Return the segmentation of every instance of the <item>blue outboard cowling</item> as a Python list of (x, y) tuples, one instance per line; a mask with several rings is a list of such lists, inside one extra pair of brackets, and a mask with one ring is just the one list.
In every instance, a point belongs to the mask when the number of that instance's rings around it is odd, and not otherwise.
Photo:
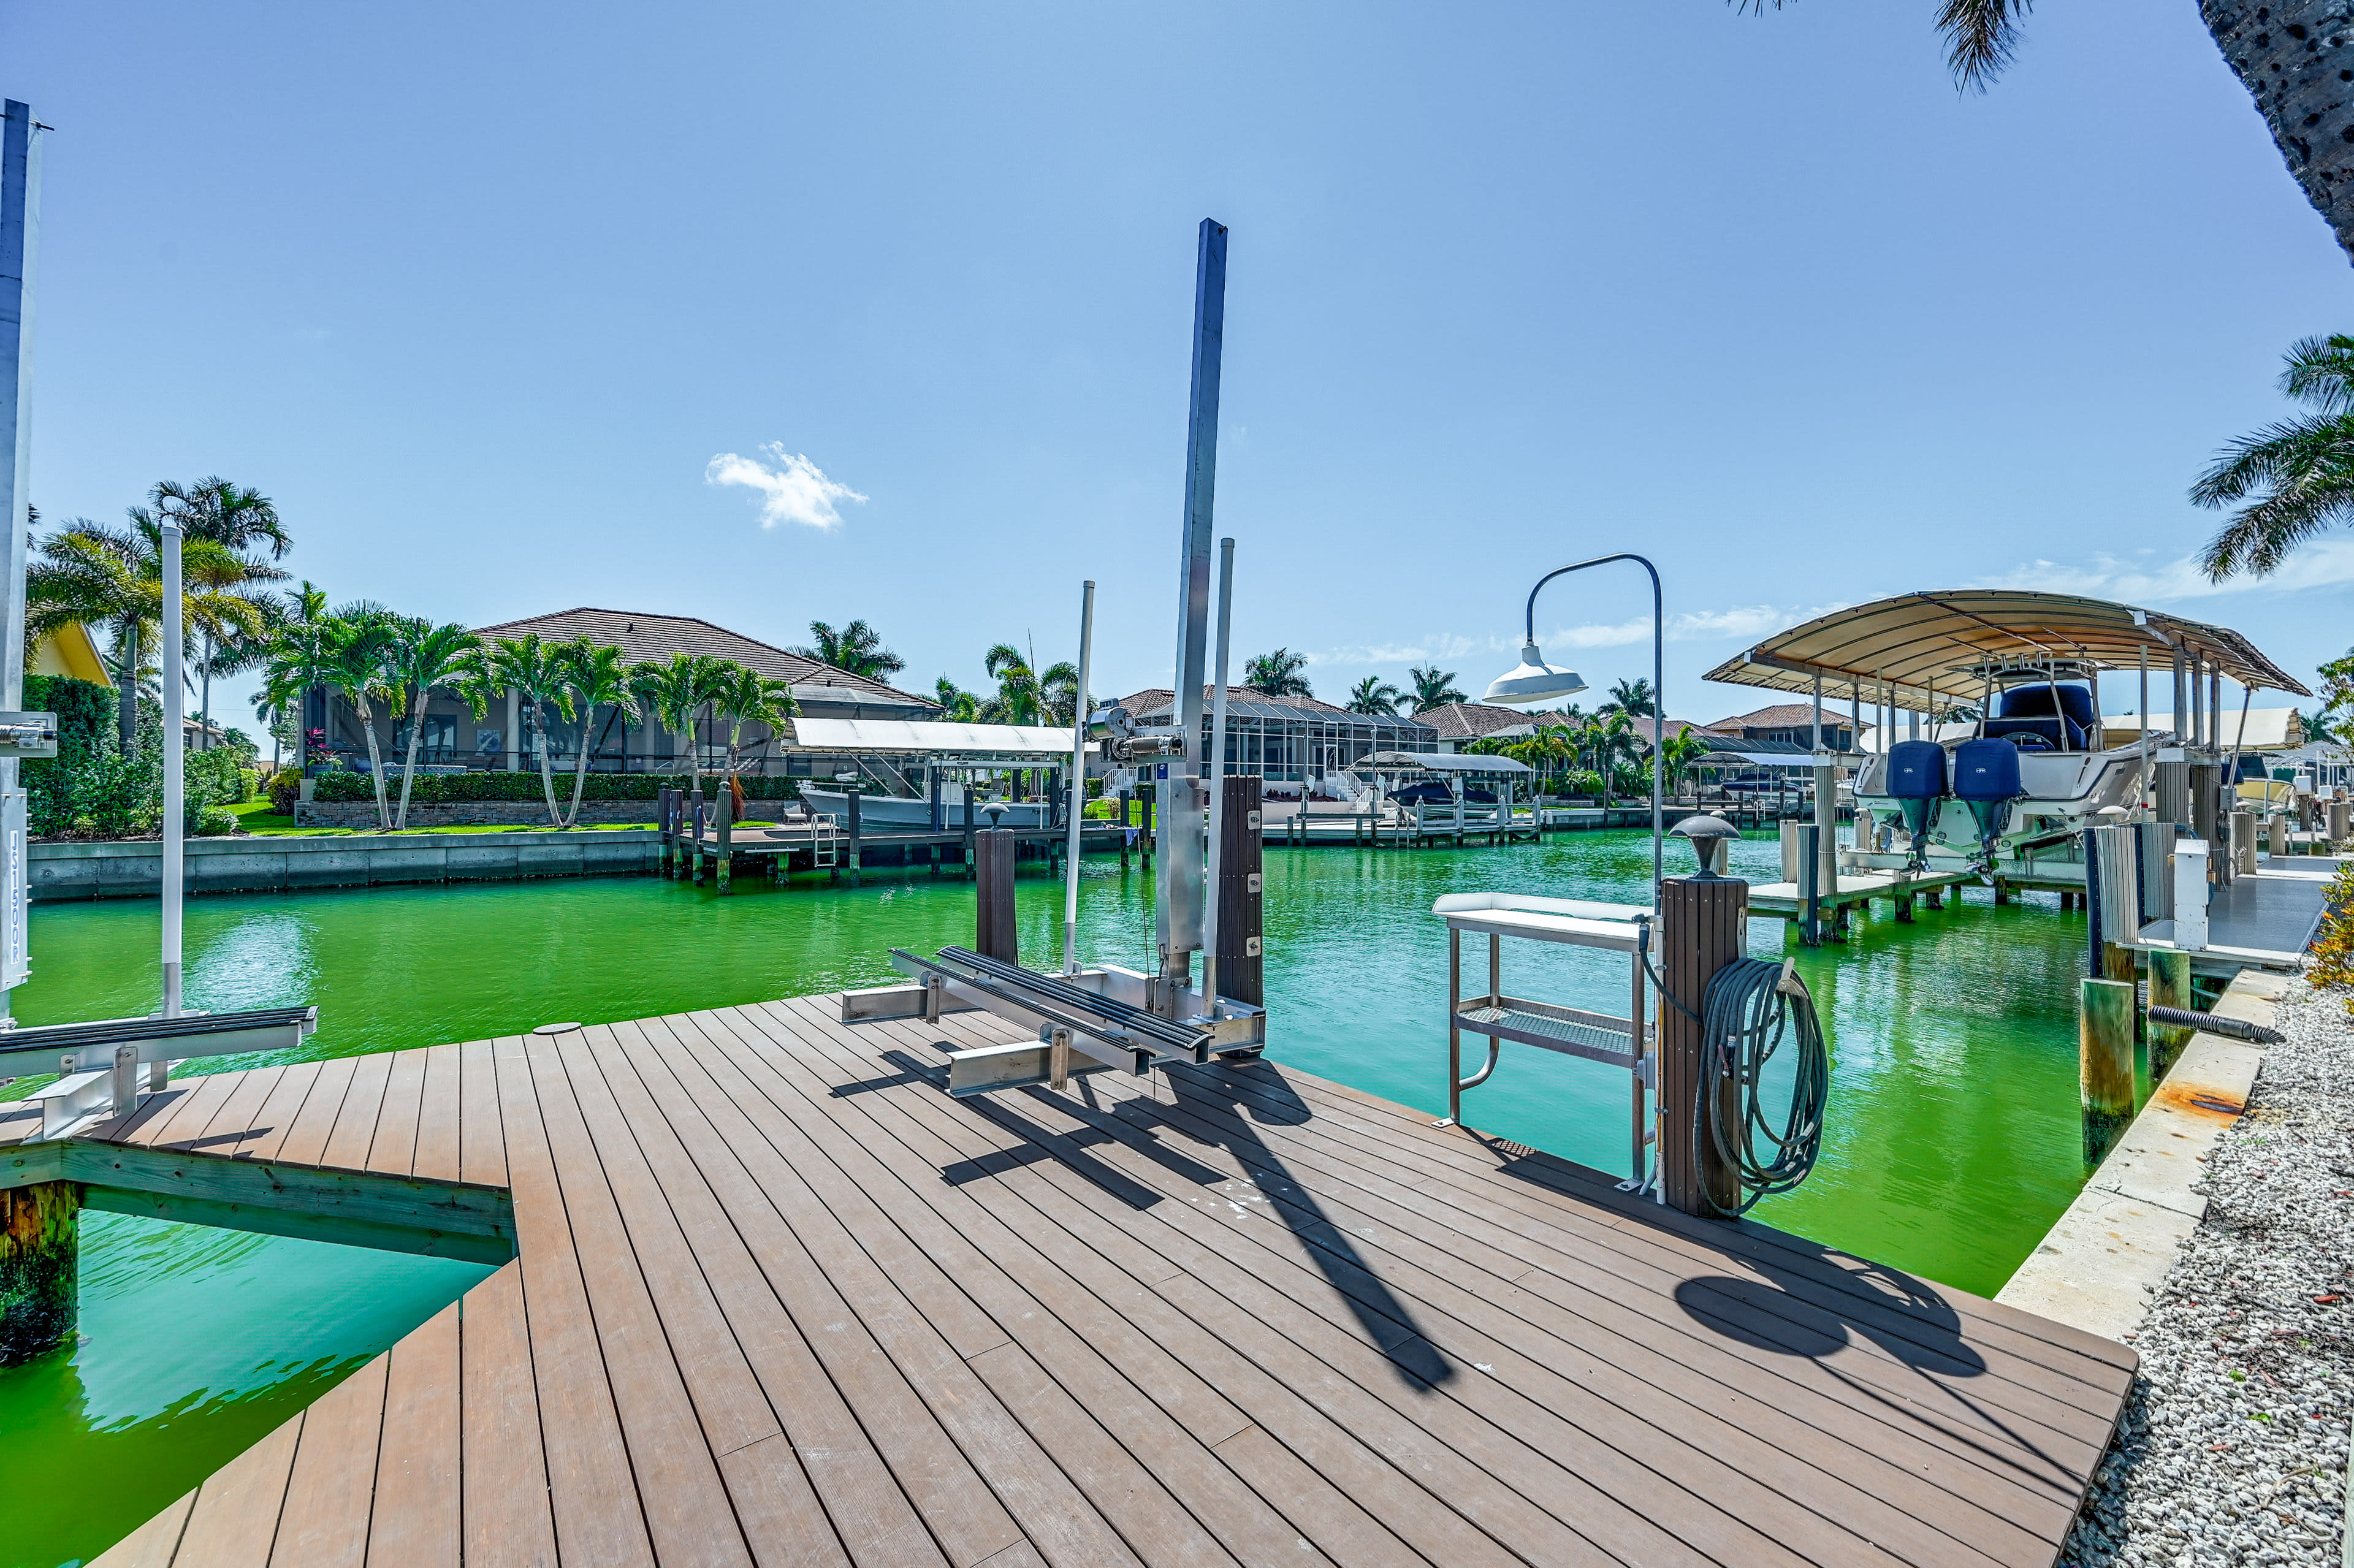
[(1995, 842), (2008, 827), (2013, 802), (2022, 796), (2019, 747), (2006, 739), (1977, 738), (1959, 744), (1954, 754), (1953, 794), (1967, 805), (1979, 831), (1981, 847), (1988, 863), (1991, 863)]
[(1902, 819), (1912, 841), (1911, 864), (1917, 873), (1925, 863), (1928, 832), (1946, 789), (1946, 753), (1942, 746), (1929, 740), (1900, 742), (1890, 748), (1887, 759), (1886, 794), (1898, 801)]

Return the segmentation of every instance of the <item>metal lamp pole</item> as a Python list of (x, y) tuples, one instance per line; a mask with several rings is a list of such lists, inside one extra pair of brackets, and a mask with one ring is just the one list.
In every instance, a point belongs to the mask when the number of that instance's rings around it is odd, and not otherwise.
[(1659, 576), (1654, 565), (1640, 555), (1622, 552), (1577, 563), (1546, 574), (1530, 591), (1526, 615), (1526, 641), (1533, 646), (1533, 610), (1539, 590), (1554, 578), (1574, 572), (1619, 561), (1633, 561), (1642, 566), (1650, 577), (1654, 600), (1654, 640), (1652, 793), (1651, 803), (1655, 900), (1663, 874), (1663, 757), (1665, 708), (1663, 684), (1663, 601)]

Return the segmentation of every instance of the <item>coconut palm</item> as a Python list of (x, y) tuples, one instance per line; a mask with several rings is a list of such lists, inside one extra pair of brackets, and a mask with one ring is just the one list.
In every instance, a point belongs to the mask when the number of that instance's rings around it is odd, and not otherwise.
[(1456, 673), (1439, 671), (1435, 663), (1427, 667), (1410, 668), (1408, 673), (1413, 690), (1414, 707), (1416, 713), (1449, 704), (1469, 701), (1467, 694), (1453, 685), (1457, 676)]
[(567, 829), (577, 825), (591, 746), (588, 730), (599, 707), (614, 708), (624, 726), (640, 715), (640, 703), (632, 669), (624, 663), (621, 652), (618, 647), (599, 645), (583, 637), (553, 649), (551, 658), (584, 726), (580, 742), (576, 747), (576, 765), (570, 804), (557, 826)]
[(664, 663), (641, 662), (630, 672), (631, 686), (646, 715), (672, 732), (686, 736), (691, 789), (700, 789), (701, 747), (694, 731), (715, 700), (729, 661), (680, 652)]
[(375, 708), (379, 704), (395, 718), (406, 709), (405, 694), (391, 669), (391, 653), (398, 634), (390, 617), (332, 618), (318, 628), (321, 683), (341, 693), (352, 705), (366, 742), (380, 827), (388, 831), (392, 824), (375, 722)]
[(306, 693), (329, 683), (325, 635), (326, 619), (322, 617), (306, 620), (291, 620), (281, 624), (266, 649), (261, 666), (262, 688), (255, 698), (257, 707), (266, 706), (274, 714), (301, 713)]
[(482, 680), (492, 690), (513, 694), (533, 716), (534, 746), (543, 781), (544, 797), (552, 825), (563, 826), (554, 789), (551, 758), (547, 742), (547, 711), (552, 709), (567, 722), (574, 717), (572, 692), (567, 679), (568, 658), (563, 645), (545, 643), (535, 632), (519, 639), (498, 639), (486, 649)]
[(863, 619), (851, 621), (838, 630), (822, 620), (809, 623), (814, 644), (792, 648), (790, 652), (854, 674), (884, 681), (906, 667), (906, 662), (881, 645), (879, 636)]
[(1279, 646), (1272, 652), (1251, 657), (1246, 662), (1242, 683), (1271, 697), (1297, 696), (1313, 698), (1310, 683), (1301, 673), (1308, 662), (1307, 656)]
[(2190, 499), (2214, 510), (2246, 502), (2211, 542), (2200, 564), (2212, 581), (2243, 572), (2263, 577), (2276, 569), (2294, 547), (2323, 531), (2354, 523), (2354, 336), (2335, 334), (2301, 340), (2291, 347), (2279, 385), (2283, 395), (2307, 405), (2313, 411), (2276, 423), (2231, 443), (2191, 487)]
[(398, 810), (392, 824), (396, 829), (404, 828), (421, 742), (428, 700), (432, 688), (458, 683), (475, 672), (481, 640), (464, 627), (453, 623), (438, 625), (423, 618), (394, 618), (387, 622), (393, 631), (387, 652), (387, 671), (402, 692), (409, 723)]
[[(186, 539), (207, 539), (224, 547), (243, 564), (238, 580), (218, 585), (251, 596), (256, 583), (283, 579), (288, 574), (274, 565), (292, 545), (271, 501), (251, 487), (239, 486), (217, 476), (208, 476), (187, 487), (167, 480), (152, 488), (149, 502), (154, 514), (178, 522)], [(203, 649), (198, 661), (200, 719), (199, 745), (209, 746), (209, 688), (214, 675), (241, 673), (258, 662), (266, 629), (243, 637), (225, 639), (209, 630), (199, 630)], [(267, 561), (249, 553), (259, 548), (268, 550)]]
[(1649, 681), (1646, 677), (1616, 682), (1608, 690), (1609, 701), (1601, 705), (1599, 711), (1604, 714), (1621, 713), (1636, 717), (1651, 715), (1655, 711), (1656, 705)]
[[(981, 665), (998, 683), (998, 694), (981, 705), (981, 717), (997, 726), (1033, 726), (1049, 719), (1053, 703), (1065, 687), (1078, 687), (1078, 671), (1066, 664), (1055, 664), (1044, 672), (1031, 670), (1031, 657), (1011, 642), (1000, 642), (981, 656)], [(1058, 690), (1046, 690), (1051, 680)]]
[(941, 717), (953, 722), (972, 723), (980, 720), (981, 700), (978, 696), (957, 686), (949, 677), (942, 675), (936, 680), (936, 696), (943, 710)]
[[(2337, 51), (2347, 16), (2339, 0), (2200, 0), (2198, 12), (2226, 62), (2253, 98), (2289, 171), (2349, 255), (2354, 256), (2354, 94), (2347, 93)], [(2012, 59), (2031, 0), (1939, 0), (1934, 22), (1946, 42), (1948, 66), (1958, 87), (1984, 90)], [(1739, 11), (1762, 10), (1767, 0), (1730, 0)]]
[[(118, 677), (120, 735), (126, 754), (136, 743), (136, 703), (151, 651), (160, 634), (162, 606), (162, 524), (144, 507), (133, 507), (129, 527), (114, 527), (79, 518), (39, 543), (27, 577), (28, 644), (72, 621), (109, 630)], [(182, 543), (182, 616), (185, 635), (225, 640), (257, 635), (266, 623), (257, 599), (243, 590), (250, 564), (211, 539), (194, 538)]]
[(1404, 695), (1400, 689), (1376, 676), (1367, 676), (1352, 688), (1345, 709), (1351, 713), (1380, 716), (1395, 716), (1397, 705)]
[(726, 722), (729, 730), (725, 767), (731, 782), (744, 766), (743, 734), (748, 726), (758, 724), (776, 735), (799, 710), (789, 684), (739, 663), (726, 662), (716, 674), (713, 703), (716, 715)]

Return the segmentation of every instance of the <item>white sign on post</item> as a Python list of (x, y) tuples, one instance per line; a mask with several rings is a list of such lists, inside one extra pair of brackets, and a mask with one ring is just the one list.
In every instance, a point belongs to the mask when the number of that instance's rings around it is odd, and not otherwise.
[(20, 789), (0, 793), (0, 989), (12, 989), (25, 983), (30, 975), (27, 934), (27, 795)]
[(2174, 858), (2174, 946), (2184, 951), (2201, 951), (2209, 945), (2209, 845), (2203, 841), (2185, 839), (2177, 842)]

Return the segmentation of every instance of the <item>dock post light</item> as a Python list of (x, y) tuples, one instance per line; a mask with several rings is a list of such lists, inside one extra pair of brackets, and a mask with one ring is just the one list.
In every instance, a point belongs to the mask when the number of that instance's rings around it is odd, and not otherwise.
[(1739, 837), (1739, 830), (1722, 817), (1711, 813), (1691, 816), (1682, 821), (1671, 831), (1672, 836), (1685, 837), (1694, 849), (1698, 865), (1696, 875), (1700, 879), (1717, 879), (1725, 875), (1729, 868), (1729, 843)]
[(1642, 566), (1650, 577), (1653, 590), (1654, 674), (1652, 684), (1652, 836), (1655, 900), (1663, 874), (1663, 757), (1665, 710), (1663, 685), (1663, 616), (1660, 580), (1655, 566), (1640, 555), (1620, 552), (1561, 567), (1541, 577), (1528, 596), (1521, 664), (1489, 684), (1484, 700), (1503, 705), (1530, 707), (1585, 690), (1585, 682), (1573, 671), (1545, 663), (1533, 637), (1533, 610), (1539, 590), (1554, 578), (1579, 570), (1620, 561), (1633, 561)]

